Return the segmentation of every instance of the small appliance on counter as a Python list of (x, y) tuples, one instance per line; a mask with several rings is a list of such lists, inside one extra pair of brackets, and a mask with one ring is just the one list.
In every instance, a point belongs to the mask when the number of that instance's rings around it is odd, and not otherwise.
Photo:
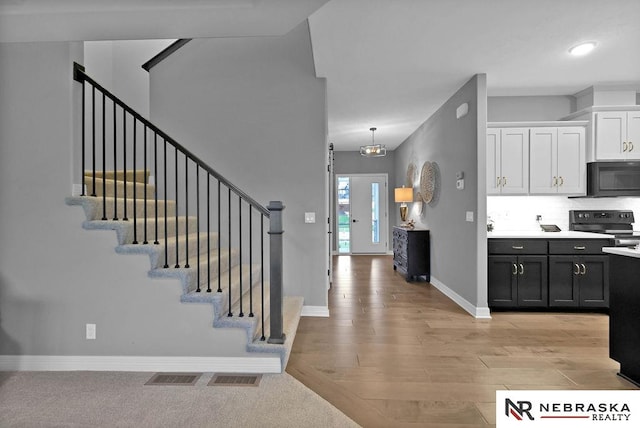
[(581, 210), (571, 210), (569, 213), (569, 230), (576, 231), (607, 234), (615, 236), (615, 247), (636, 247), (640, 242), (640, 231), (633, 231), (634, 216), (633, 211), (627, 210), (605, 210), (601, 211)]

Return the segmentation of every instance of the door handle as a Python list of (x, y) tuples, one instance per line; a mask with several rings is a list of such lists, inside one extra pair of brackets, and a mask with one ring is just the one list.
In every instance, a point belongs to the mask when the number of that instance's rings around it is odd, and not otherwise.
[(356, 219), (352, 219), (353, 224), (354, 223), (358, 222), (360, 221)]
[(517, 265), (514, 262), (512, 265), (513, 270), (512, 268), (512, 273), (513, 275), (517, 275), (518, 271)]
[(522, 263), (520, 265), (519, 263), (520, 269), (519, 274), (522, 275), (524, 274), (524, 267)]
[(623, 142), (623, 152), (627, 152), (628, 150), (628, 144), (627, 142)]
[(554, 187), (558, 185), (558, 180), (556, 176), (554, 176), (553, 179), (552, 187)]
[(497, 179), (496, 186), (499, 187), (501, 186), (501, 177), (497, 177)]
[(564, 182), (564, 180), (562, 176), (560, 176), (559, 179), (560, 181), (559, 186), (563, 186)]
[(628, 143), (629, 150), (628, 148), (629, 153), (630, 152), (634, 150), (634, 147), (632, 142), (630, 140)]
[(512, 249), (517, 250), (521, 250), (525, 248), (522, 246), (512, 246)]
[(584, 246), (574, 246), (574, 250), (585, 250), (586, 247)]
[(581, 275), (585, 275), (586, 273), (586, 268), (585, 264), (581, 264), (581, 267), (582, 269), (580, 273)]
[(508, 185), (507, 184), (507, 180), (506, 177), (502, 177), (503, 185), (504, 186)]
[(575, 270), (573, 271), (574, 275), (579, 275), (580, 273), (580, 266), (576, 263), (574, 263)]

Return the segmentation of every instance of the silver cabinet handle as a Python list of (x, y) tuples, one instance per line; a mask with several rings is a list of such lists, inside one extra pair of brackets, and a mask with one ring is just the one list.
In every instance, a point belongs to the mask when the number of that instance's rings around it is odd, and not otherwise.
[(521, 250), (525, 248), (522, 246), (512, 246), (512, 249), (517, 250)]
[(623, 152), (627, 152), (628, 150), (628, 144), (627, 142), (623, 142)]
[(628, 143), (629, 150), (628, 148), (629, 153), (630, 152), (634, 150), (634, 147), (632, 142), (630, 140)]
[(574, 263), (575, 270), (573, 271), (574, 275), (579, 275), (580, 273), (580, 266), (576, 263)]
[(582, 269), (580, 273), (581, 275), (585, 275), (586, 273), (586, 268), (585, 264), (581, 264)]
[(519, 274), (522, 275), (524, 274), (524, 267), (522, 263), (520, 265), (519, 263), (520, 269)]
[(499, 187), (501, 186), (501, 177), (497, 177), (496, 186)]
[(517, 266), (514, 262), (512, 265), (513, 270), (512, 268), (512, 274), (515, 275), (519, 272), (517, 270)]
[(506, 177), (504, 177), (502, 178), (503, 182), (503, 186), (506, 186), (507, 185), (507, 181)]
[(559, 179), (560, 181), (559, 186), (563, 186), (564, 182), (564, 180), (562, 176), (560, 176)]
[(552, 187), (556, 187), (558, 184), (558, 180), (556, 176), (554, 176), (553, 179)]
[(584, 246), (574, 246), (574, 250), (584, 250), (587, 248)]

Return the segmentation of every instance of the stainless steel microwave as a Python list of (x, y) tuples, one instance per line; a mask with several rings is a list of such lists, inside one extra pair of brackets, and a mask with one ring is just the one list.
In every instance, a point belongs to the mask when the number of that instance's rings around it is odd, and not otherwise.
[(621, 196), (640, 196), (640, 161), (633, 161), (627, 162), (622, 161), (618, 162), (595, 162), (587, 163), (587, 196), (594, 197)]

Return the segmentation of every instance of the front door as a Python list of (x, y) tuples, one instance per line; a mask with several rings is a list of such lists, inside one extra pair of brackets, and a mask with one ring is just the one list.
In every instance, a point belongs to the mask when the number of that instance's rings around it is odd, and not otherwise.
[(354, 175), (338, 177), (338, 207), (342, 206), (342, 212), (338, 212), (340, 241), (342, 239), (341, 251), (356, 254), (387, 253), (387, 177), (385, 173), (376, 175)]

